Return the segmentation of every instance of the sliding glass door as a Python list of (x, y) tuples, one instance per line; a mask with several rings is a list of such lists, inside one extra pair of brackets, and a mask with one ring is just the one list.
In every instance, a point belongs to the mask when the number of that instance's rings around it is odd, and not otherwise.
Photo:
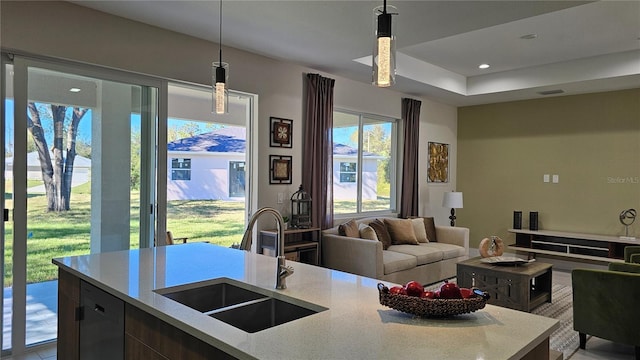
[(172, 83), (168, 87), (167, 162), (167, 202), (166, 217), (167, 228), (175, 237), (186, 237), (188, 242), (204, 241), (224, 246), (228, 246), (241, 241), (245, 226), (249, 189), (249, 174), (247, 165), (249, 160), (251, 111), (253, 96), (231, 92), (229, 96), (229, 113), (221, 115), (211, 113), (211, 90), (206, 88)]
[(73, 255), (105, 252), (148, 246), (154, 224), (152, 206), (155, 201), (155, 172), (159, 85), (149, 81), (132, 82), (131, 77), (76, 67), (69, 67), (16, 57), (13, 64), (5, 64), (4, 129), (4, 150), (3, 156), (5, 187), (4, 208), (10, 209), (13, 216), (5, 225), (3, 234), (4, 264), (3, 350), (12, 349), (12, 353), (20, 353), (29, 346), (55, 339), (57, 315), (57, 269), (51, 262), (52, 258)]

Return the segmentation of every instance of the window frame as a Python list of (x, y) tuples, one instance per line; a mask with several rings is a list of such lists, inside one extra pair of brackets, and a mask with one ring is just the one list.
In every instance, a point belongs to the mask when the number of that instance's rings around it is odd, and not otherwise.
[(244, 198), (246, 195), (246, 182), (244, 186), (243, 194), (242, 196), (238, 195), (232, 194), (232, 184), (234, 180), (231, 177), (231, 168), (232, 164), (242, 164), (245, 173), (247, 168), (247, 161), (232, 160), (228, 162), (228, 180), (227, 178), (228, 184), (228, 188), (229, 186), (228, 193), (230, 198)]
[[(192, 158), (183, 158), (171, 157), (171, 181), (191, 181), (191, 173), (192, 175), (191, 168)], [(185, 176), (178, 179), (174, 175), (178, 173), (185, 174)], [(174, 162), (177, 162), (180, 166), (176, 167), (174, 166)], [(184, 165), (188, 165), (188, 167), (182, 166)]]
[[(358, 171), (358, 163), (356, 162), (352, 162), (342, 161), (340, 162), (339, 177), (339, 182), (342, 183), (357, 183)], [(342, 170), (342, 165), (345, 164), (354, 164), (355, 170), (353, 171), (346, 171)], [(354, 174), (355, 178), (351, 181), (343, 181), (342, 175), (344, 174)]]
[[(357, 125), (358, 137), (358, 143), (356, 169), (356, 183), (357, 187), (356, 204), (356, 211), (349, 213), (340, 213), (335, 215), (334, 218), (344, 218), (356, 216), (376, 216), (396, 213), (399, 207), (400, 191), (401, 191), (400, 180), (397, 175), (401, 173), (401, 156), (400, 149), (401, 143), (400, 134), (402, 127), (402, 123), (400, 119), (386, 116), (338, 108), (334, 108), (333, 114), (339, 113), (358, 117)], [(390, 133), (391, 146), (389, 158), (390, 200), (388, 209), (363, 211), (363, 185), (362, 183), (364, 167), (363, 165), (363, 149), (364, 127), (371, 124), (366, 122), (372, 120), (391, 124), (391, 135)], [(338, 174), (342, 173), (338, 168)], [(339, 183), (348, 184), (343, 182), (339, 181)], [(340, 163), (345, 162), (349, 161), (340, 161)], [(335, 210), (335, 201), (334, 203), (334, 212)], [(340, 180), (339, 174), (337, 179)]]

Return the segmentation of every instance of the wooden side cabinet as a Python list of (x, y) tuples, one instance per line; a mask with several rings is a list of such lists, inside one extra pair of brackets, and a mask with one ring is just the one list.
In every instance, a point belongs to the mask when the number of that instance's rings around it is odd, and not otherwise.
[[(320, 265), (320, 250), (321, 232), (320, 228), (309, 228), (307, 229), (288, 229), (284, 231), (285, 256), (288, 260), (297, 261), (314, 265)], [(258, 241), (258, 251), (263, 254), (275, 256), (275, 245), (277, 234), (277, 230), (271, 229), (260, 231), (260, 235)]]

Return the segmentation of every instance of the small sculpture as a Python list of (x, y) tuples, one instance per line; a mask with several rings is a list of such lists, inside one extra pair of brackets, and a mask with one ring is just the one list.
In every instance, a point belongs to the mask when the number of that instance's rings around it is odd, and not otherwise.
[(619, 218), (620, 222), (625, 226), (625, 234), (624, 238), (632, 239), (636, 239), (633, 237), (631, 237), (630, 238), (628, 228), (629, 230), (629, 226), (633, 224), (636, 218), (637, 213), (635, 209), (626, 209), (628, 210), (624, 210), (620, 213)]
[(490, 257), (498, 256), (502, 256), (504, 251), (504, 245), (502, 239), (497, 236), (492, 236), (489, 238), (485, 238), (480, 242), (479, 246), (479, 250), (480, 254), (483, 258)]

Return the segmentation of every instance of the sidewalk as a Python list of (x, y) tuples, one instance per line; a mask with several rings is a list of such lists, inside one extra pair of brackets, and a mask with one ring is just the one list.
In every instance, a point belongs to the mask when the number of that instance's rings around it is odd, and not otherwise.
[[(39, 283), (27, 284), (27, 301), (26, 310), (27, 314), (26, 333), (26, 344), (29, 345), (45, 341), (54, 340), (57, 336), (57, 280)], [(8, 349), (11, 345), (12, 305), (12, 288), (8, 287), (4, 289), (3, 314), (3, 347)]]

